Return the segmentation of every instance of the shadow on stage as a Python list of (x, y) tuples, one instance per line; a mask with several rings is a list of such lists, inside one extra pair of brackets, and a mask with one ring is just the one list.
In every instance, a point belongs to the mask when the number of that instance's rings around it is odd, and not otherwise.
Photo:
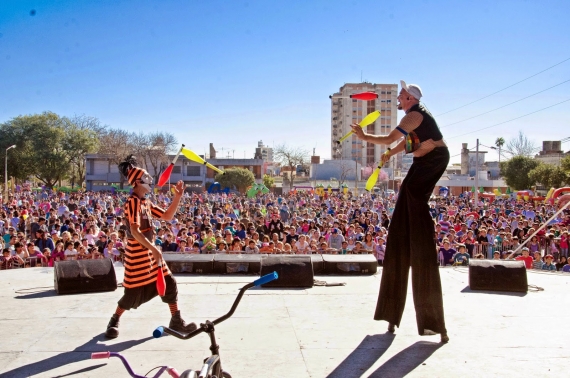
[(461, 293), (467, 293), (482, 294), (503, 295), (521, 297), (527, 296), (527, 292), (515, 292), (499, 291), (477, 290), (471, 290), (469, 286), (466, 286), (462, 291), (461, 289)]
[(347, 356), (326, 378), (336, 378), (359, 377), (367, 370), (382, 356), (392, 343), (395, 337), (395, 335), (391, 333), (384, 333), (386, 334), (371, 335), (367, 335), (350, 355)]
[[(22, 366), (5, 372), (0, 375), (3, 377), (16, 377), (18, 378), (36, 375), (69, 364), (90, 359), (93, 352), (101, 352), (105, 351), (120, 352), (131, 348), (152, 339), (152, 336), (140, 339), (121, 342), (115, 344), (107, 345), (100, 342), (108, 341), (102, 333), (94, 337), (90, 340), (71, 351), (61, 353), (45, 359), (27, 364)], [(84, 368), (62, 375), (56, 377), (66, 377), (75, 375), (82, 376), (82, 374), (106, 365), (106, 363), (100, 364)]]
[(388, 377), (395, 378), (404, 377), (418, 367), (432, 355), (432, 354), (444, 344), (438, 343), (421, 341), (413, 344), (395, 355), (383, 364), (370, 375), (367, 377), (372, 378), (384, 378)]

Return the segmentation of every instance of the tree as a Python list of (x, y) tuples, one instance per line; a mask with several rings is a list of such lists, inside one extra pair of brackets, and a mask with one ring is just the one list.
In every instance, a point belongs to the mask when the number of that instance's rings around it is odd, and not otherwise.
[(560, 167), (550, 164), (540, 163), (537, 167), (533, 169), (529, 172), (529, 177), (531, 181), (535, 184), (542, 184), (546, 189), (553, 187), (557, 188), (562, 186), (564, 182), (568, 182), (568, 176), (566, 172)]
[(507, 152), (514, 156), (522, 156), (531, 157), (540, 149), (536, 145), (523, 134), (520, 130), (517, 137), (511, 139), (507, 144), (506, 152)]
[(338, 160), (339, 173), (338, 184), (338, 189), (339, 187), (340, 189), (347, 179), (348, 175), (352, 172), (355, 172), (355, 178), (357, 173), (355, 170), (356, 170), (355, 165), (357, 164), (352, 164), (352, 162), (348, 162), (345, 160)]
[[(107, 156), (111, 164), (117, 165), (129, 155), (133, 153), (133, 148), (131, 134), (124, 130), (118, 129), (106, 129), (101, 132), (99, 138), (100, 140), (98, 153)], [(124, 178), (121, 172), (120, 175), (120, 189), (123, 189)], [(141, 161), (141, 157), (137, 157), (140, 164), (145, 164)]]
[(289, 147), (284, 144), (277, 146), (274, 150), (274, 161), (279, 162), (282, 166), (286, 166), (290, 169), (291, 175), (289, 182), (291, 191), (293, 188), (294, 178), (294, 174), (296, 170), (297, 165), (304, 165), (309, 159), (309, 153), (305, 149), (299, 148)]
[(71, 118), (64, 117), (62, 120), (65, 133), (64, 137), (62, 141), (63, 147), (66, 152), (71, 171), (71, 184), (73, 189), (75, 182), (81, 187), (85, 178), (86, 167), (85, 166), (85, 155), (96, 152), (99, 146), (98, 134), (103, 128), (100, 124), (97, 118), (84, 116), (75, 116)]
[(561, 161), (561, 167), (564, 172), (570, 176), (570, 155), (566, 155)]
[(516, 190), (521, 190), (528, 189), (535, 184), (529, 177), (529, 172), (538, 166), (539, 163), (534, 159), (524, 156), (516, 156), (507, 161), (500, 163), (500, 174), (505, 180), (508, 186)]
[(271, 189), (274, 185), (274, 178), (266, 174), (264, 174), (263, 177), (263, 184), (269, 189)]
[(24, 180), (30, 176), (34, 176), (48, 187), (54, 186), (57, 181), (67, 177), (70, 172), (70, 166), (63, 142), (65, 135), (65, 131), (62, 119), (56, 114), (52, 112), (45, 112), (41, 114), (18, 116), (0, 126), (1, 133), (0, 137), (8, 142), (7, 146), (16, 144), (17, 148), (11, 153), (8, 170), (16, 178)]
[(175, 136), (166, 132), (155, 132), (147, 136), (148, 146), (144, 152), (145, 157), (153, 168), (155, 176), (158, 177), (158, 173), (162, 164), (165, 166), (169, 163), (168, 158), (168, 154), (172, 152), (178, 143)]
[(214, 179), (223, 187), (235, 188), (237, 190), (241, 193), (245, 193), (247, 188), (255, 183), (255, 178), (253, 174), (250, 170), (242, 168), (237, 167), (235, 168), (229, 168), (225, 170), (223, 174), (217, 174)]
[(500, 164), (501, 154), (501, 149), (505, 143), (505, 139), (502, 137), (498, 137), (495, 141), (495, 145), (498, 149), (499, 161)]

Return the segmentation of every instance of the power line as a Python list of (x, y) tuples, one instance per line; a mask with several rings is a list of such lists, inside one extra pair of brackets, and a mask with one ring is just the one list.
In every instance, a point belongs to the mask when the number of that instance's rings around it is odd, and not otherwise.
[(529, 98), (553, 88), (568, 82), (570, 81), (570, 79), (565, 81), (564, 81), (548, 88), (525, 97), (510, 103), (494, 109), (477, 115), (471, 117), (466, 119), (442, 126), (441, 128), (443, 128), (470, 120), (478, 117), (495, 111), (511, 105)]
[(486, 127), (479, 129), (466, 133), (454, 136), (446, 139), (452, 139), (463, 136), (475, 133), (476, 132), (488, 129), (494, 127), (517, 120), (524, 117), (531, 115), (550, 108), (561, 104), (570, 101), (570, 98), (555, 104), (549, 106), (521, 116), (505, 121)]
[(538, 75), (551, 69), (569, 60), (570, 60), (570, 58), (568, 58), (564, 60), (539, 72), (519, 81), (502, 89), (499, 90), (488, 95), (471, 102), (443, 113), (436, 115), (436, 117), (439, 116), (447, 114), (475, 103), (492, 96), (505, 90), (523, 82)]

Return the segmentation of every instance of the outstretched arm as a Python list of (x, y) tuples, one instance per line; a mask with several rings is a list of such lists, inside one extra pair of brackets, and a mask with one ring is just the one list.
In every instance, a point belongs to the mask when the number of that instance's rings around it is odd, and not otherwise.
[(184, 182), (181, 180), (179, 180), (174, 188), (175, 194), (172, 203), (164, 213), (161, 218), (162, 220), (169, 221), (173, 219), (178, 209), (182, 196), (184, 192)]

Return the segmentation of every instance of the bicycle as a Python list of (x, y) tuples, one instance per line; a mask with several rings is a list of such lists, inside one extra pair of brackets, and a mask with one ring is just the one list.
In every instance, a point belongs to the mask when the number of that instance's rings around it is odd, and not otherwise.
[[(221, 317), (213, 321), (207, 320), (203, 323), (194, 331), (188, 334), (183, 334), (164, 326), (157, 327), (153, 332), (153, 337), (158, 338), (162, 336), (166, 333), (184, 340), (190, 339), (204, 332), (208, 334), (211, 342), (210, 349), (212, 355), (205, 360), (202, 368), (198, 371), (190, 369), (186, 370), (180, 375), (175, 368), (168, 366), (158, 366), (159, 370), (152, 378), (159, 378), (165, 371), (173, 378), (232, 378), (230, 374), (222, 369), (221, 358), (219, 354), (219, 346), (216, 342), (215, 333), (215, 325), (219, 324), (232, 316), (245, 292), (252, 287), (262, 285), (272, 281), (278, 278), (277, 271), (266, 275), (244, 286), (239, 292), (229, 312)], [(142, 378), (147, 377), (134, 373), (126, 358), (119, 353), (113, 352), (98, 352), (91, 355), (91, 359), (101, 359), (105, 358), (116, 357), (120, 359), (128, 372), (133, 378)]]

